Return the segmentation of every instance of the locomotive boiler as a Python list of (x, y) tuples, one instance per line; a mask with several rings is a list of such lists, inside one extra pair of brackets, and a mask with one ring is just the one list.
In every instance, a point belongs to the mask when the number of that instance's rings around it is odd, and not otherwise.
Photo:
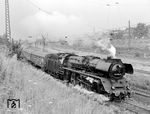
[(104, 77), (117, 80), (118, 79), (120, 79), (126, 74), (124, 73), (133, 74), (133, 68), (131, 64), (121, 63), (123, 62), (119, 59), (101, 59), (100, 57), (90, 56), (76, 56), (78, 55), (69, 57), (68, 61), (66, 62), (68, 62), (68, 66), (66, 67), (69, 67), (69, 65), (73, 68), (80, 70), (83, 70), (87, 72), (90, 72), (98, 74), (103, 77)]

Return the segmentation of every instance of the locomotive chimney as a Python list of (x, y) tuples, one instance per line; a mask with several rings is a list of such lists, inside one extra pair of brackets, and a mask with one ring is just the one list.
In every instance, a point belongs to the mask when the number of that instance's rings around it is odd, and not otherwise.
[(96, 45), (103, 50), (107, 51), (109, 54), (108, 56), (112, 58), (116, 58), (116, 48), (112, 45), (110, 40), (112, 39), (108, 38), (106, 39), (100, 39), (100, 40), (96, 42)]
[(111, 44), (110, 43), (110, 48), (107, 48), (107, 51), (111, 54), (109, 55), (113, 58), (116, 58), (116, 48)]

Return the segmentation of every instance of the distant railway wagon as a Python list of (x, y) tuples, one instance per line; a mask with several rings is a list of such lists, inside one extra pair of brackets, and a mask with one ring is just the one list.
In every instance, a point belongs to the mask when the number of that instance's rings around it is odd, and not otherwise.
[(50, 74), (56, 78), (58, 78), (62, 80), (66, 80), (68, 83), (72, 83), (74, 85), (79, 84), (77, 85), (81, 85), (89, 90), (95, 91), (95, 92), (104, 94), (110, 97), (111, 100), (123, 100), (127, 97), (130, 97), (131, 90), (127, 81), (124, 77), (125, 74), (133, 74), (133, 68), (131, 64), (124, 63), (119, 59), (101, 59), (100, 57), (92, 56), (81, 56), (71, 53), (62, 53), (55, 51), (50, 52), (52, 53), (46, 53), (29, 49), (24, 49), (20, 51), (20, 55), (18, 52), (18, 58), (23, 58), (29, 61), (35, 65), (36, 66), (41, 67), (42, 70)]

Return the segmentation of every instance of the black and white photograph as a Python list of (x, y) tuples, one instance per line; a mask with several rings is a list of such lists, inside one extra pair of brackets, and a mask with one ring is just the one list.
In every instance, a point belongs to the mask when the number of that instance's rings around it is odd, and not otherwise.
[(0, 114), (150, 114), (150, 0), (0, 0)]

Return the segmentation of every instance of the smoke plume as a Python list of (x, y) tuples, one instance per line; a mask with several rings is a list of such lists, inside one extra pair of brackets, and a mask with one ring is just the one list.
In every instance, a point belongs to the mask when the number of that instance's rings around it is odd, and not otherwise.
[(97, 48), (102, 50), (106, 52), (107, 52), (109, 57), (116, 58), (116, 49), (111, 42), (109, 37), (107, 36), (109, 35), (105, 35), (105, 36), (102, 37), (104, 38), (97, 39), (93, 39), (90, 37), (91, 38), (85, 37), (76, 38), (72, 43), (68, 43), (70, 42), (67, 40), (68, 44), (73, 45), (76, 47), (82, 47), (88, 49), (86, 48), (90, 49), (93, 48), (93, 49)]
[(111, 44), (110, 39), (111, 38), (107, 38), (105, 39), (101, 39), (97, 41), (95, 41), (96, 46), (102, 49), (103, 50), (107, 51), (108, 52), (110, 57), (115, 58), (116, 58), (116, 48)]

